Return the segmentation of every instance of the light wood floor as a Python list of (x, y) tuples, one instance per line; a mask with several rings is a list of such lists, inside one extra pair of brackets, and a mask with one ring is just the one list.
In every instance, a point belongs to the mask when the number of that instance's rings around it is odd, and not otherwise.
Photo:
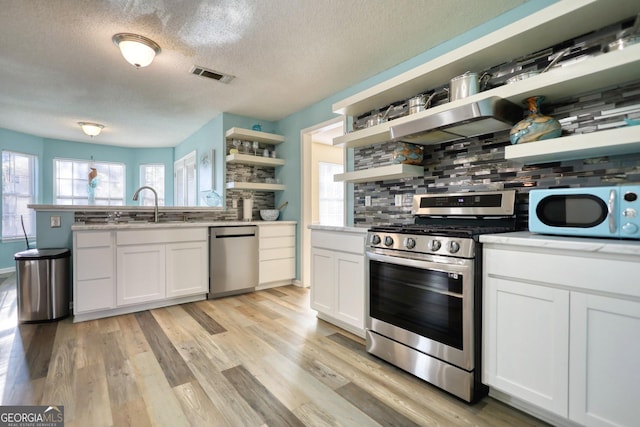
[(54, 323), (16, 325), (15, 276), (11, 275), (0, 284), (0, 400), (1, 405), (18, 404), (64, 405), (66, 426), (267, 426), (540, 426), (545, 424), (487, 397), (475, 405), (469, 405), (366, 353), (363, 340), (316, 318), (309, 306), (309, 290), (291, 286), (212, 301), (205, 301), (75, 324), (69, 319)]

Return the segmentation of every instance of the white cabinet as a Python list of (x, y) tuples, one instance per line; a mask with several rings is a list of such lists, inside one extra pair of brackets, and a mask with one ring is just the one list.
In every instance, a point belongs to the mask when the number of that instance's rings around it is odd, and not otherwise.
[(582, 424), (593, 426), (636, 426), (640, 417), (638, 384), (640, 384), (640, 370), (637, 365), (640, 358), (640, 302), (589, 294), (572, 293), (571, 304), (570, 375), (570, 390), (577, 391), (570, 393), (570, 418)]
[(295, 246), (295, 224), (261, 224), (259, 227), (259, 284), (258, 289), (286, 284), (290, 284), (295, 277), (296, 273)]
[(207, 293), (209, 287), (208, 268), (208, 246), (206, 241), (193, 241), (195, 242), (172, 243), (165, 246), (166, 268), (166, 296), (170, 298), (188, 295)]
[(74, 314), (85, 313), (94, 311), (114, 308), (116, 303), (115, 251), (114, 234), (110, 231), (86, 231), (73, 233), (73, 252), (74, 256), (73, 269), (73, 284)]
[(637, 273), (640, 269), (640, 242), (624, 242), (600, 239), (558, 238), (516, 233), (509, 233), (515, 236), (510, 241), (509, 234), (481, 237), (484, 244), (483, 381), (491, 387), (492, 395), (510, 403), (518, 402), (519, 407), (557, 425), (568, 425), (569, 421), (589, 426), (634, 426), (640, 418), (637, 387), (640, 382), (640, 289), (637, 283)]
[(568, 416), (568, 387), (569, 291), (561, 290), (492, 277), (488, 277), (485, 282), (485, 306), (487, 311), (491, 311), (485, 324), (486, 373), (485, 382), (511, 395), (522, 399), (564, 417)]
[(329, 231), (312, 229), (311, 234), (311, 307), (318, 312), (318, 317), (335, 324), (360, 336), (364, 336), (364, 332), (366, 316), (367, 268), (366, 257), (364, 253), (366, 234), (357, 232), (351, 233), (347, 232)]
[(208, 236), (206, 227), (160, 228), (98, 231), (74, 231), (74, 321), (81, 321), (204, 299), (208, 289)]
[(165, 255), (165, 245), (154, 245), (143, 244), (117, 247), (117, 302), (118, 306), (147, 302), (165, 298), (165, 271), (164, 267)]

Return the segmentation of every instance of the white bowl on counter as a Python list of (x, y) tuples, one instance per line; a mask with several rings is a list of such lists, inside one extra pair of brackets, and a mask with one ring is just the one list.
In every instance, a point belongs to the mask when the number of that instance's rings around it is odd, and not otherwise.
[(275, 209), (261, 209), (260, 212), (260, 216), (262, 220), (269, 221), (274, 221), (278, 219), (279, 215), (279, 210)]

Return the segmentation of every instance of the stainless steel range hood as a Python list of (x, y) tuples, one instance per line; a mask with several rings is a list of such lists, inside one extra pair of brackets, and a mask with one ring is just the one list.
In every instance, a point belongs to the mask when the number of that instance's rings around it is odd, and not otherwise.
[(407, 122), (390, 127), (391, 138), (395, 141), (402, 141), (424, 145), (450, 141), (496, 132), (509, 129), (517, 122), (523, 118), (523, 109), (510, 101), (495, 96), (485, 99)]

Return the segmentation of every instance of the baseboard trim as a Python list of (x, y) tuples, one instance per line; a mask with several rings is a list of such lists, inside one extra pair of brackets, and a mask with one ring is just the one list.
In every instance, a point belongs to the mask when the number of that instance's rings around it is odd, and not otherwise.
[(0, 268), (0, 274), (14, 273), (15, 271), (15, 267), (9, 267), (5, 268)]

